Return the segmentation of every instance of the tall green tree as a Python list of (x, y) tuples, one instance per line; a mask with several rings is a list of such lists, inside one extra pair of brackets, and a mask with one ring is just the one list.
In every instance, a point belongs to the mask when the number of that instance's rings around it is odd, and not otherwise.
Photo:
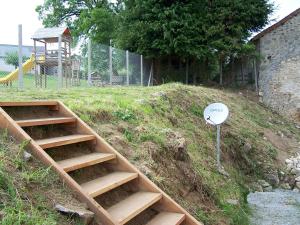
[[(16, 52), (12, 52), (6, 53), (4, 60), (6, 64), (11, 65), (15, 67), (15, 70), (19, 65), (19, 59), (18, 52), (14, 51)], [(28, 58), (29, 57), (23, 56), (22, 59), (23, 62), (25, 62)]]
[(171, 1), (163, 0), (120, 0), (113, 3), (107, 0), (46, 0), (44, 4), (36, 9), (45, 26), (56, 26), (62, 24), (68, 24), (76, 37), (88, 36), (101, 43), (108, 44), (111, 39), (119, 47), (134, 51), (158, 60), (164, 58), (176, 58), (180, 61), (194, 63), (205, 62), (204, 64), (219, 62), (220, 85), (223, 80), (223, 68), (230, 57), (242, 52), (245, 44), (251, 33), (259, 30), (268, 23), (268, 17), (274, 6), (267, 0), (175, 0)]

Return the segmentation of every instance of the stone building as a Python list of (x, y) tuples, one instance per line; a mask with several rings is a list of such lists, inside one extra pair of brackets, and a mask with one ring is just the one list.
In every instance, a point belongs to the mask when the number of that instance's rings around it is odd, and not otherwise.
[(255, 44), (261, 59), (257, 60), (256, 67), (260, 94), (263, 102), (268, 106), (279, 113), (300, 121), (300, 8), (286, 17), (257, 35), (251, 40)]

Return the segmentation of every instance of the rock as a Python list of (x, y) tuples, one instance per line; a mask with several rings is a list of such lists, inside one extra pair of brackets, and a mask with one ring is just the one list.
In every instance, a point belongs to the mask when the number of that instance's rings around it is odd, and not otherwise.
[(137, 103), (142, 104), (142, 105), (147, 103), (148, 102), (144, 99), (139, 99), (135, 100)]
[(299, 176), (295, 178), (296, 183), (297, 182), (300, 182), (300, 176)]
[(292, 168), (291, 170), (291, 174), (295, 175), (296, 177), (300, 176), (300, 168)]
[(257, 183), (252, 183), (250, 186), (251, 190), (255, 192), (263, 192), (263, 189), (261, 185)]
[(186, 140), (180, 133), (172, 131), (168, 131), (167, 134), (168, 139), (167, 146), (170, 151), (176, 160), (181, 161), (187, 161), (189, 158), (189, 156), (187, 152), (187, 144)]
[(24, 150), (23, 157), (25, 162), (27, 162), (31, 160), (32, 158), (32, 156), (29, 152), (25, 151)]
[(249, 153), (252, 149), (252, 145), (251, 144), (247, 142), (247, 143), (244, 144), (243, 149), (245, 153)]
[(285, 162), (287, 164), (292, 164), (294, 162), (292, 160), (288, 159), (286, 159)]
[(66, 214), (79, 216), (82, 220), (83, 224), (87, 225), (91, 223), (94, 217), (94, 213), (86, 209), (76, 207), (72, 206), (69, 206), (67, 207), (60, 204), (56, 204), (55, 207), (56, 210), (62, 213)]
[(279, 182), (279, 178), (276, 172), (275, 172), (271, 174), (267, 174), (266, 177), (266, 178), (271, 185), (272, 186), (278, 186), (280, 181)]
[(284, 184), (280, 184), (282, 185), (280, 186), (282, 189), (289, 190), (291, 189), (290, 185), (287, 183), (282, 183)]
[(229, 204), (234, 205), (239, 205), (239, 201), (235, 199), (228, 199), (225, 201)]
[(162, 91), (158, 91), (160, 92), (156, 92), (152, 94), (150, 94), (154, 97), (158, 97), (165, 98), (166, 100), (167, 96), (166, 92)]
[(294, 188), (293, 191), (294, 192), (299, 193), (299, 189), (298, 188)]
[(272, 190), (272, 186), (267, 186), (269, 187), (264, 187), (263, 190), (265, 192), (271, 192)]
[(262, 186), (263, 188), (271, 186), (267, 181), (263, 180), (258, 180), (258, 184)]

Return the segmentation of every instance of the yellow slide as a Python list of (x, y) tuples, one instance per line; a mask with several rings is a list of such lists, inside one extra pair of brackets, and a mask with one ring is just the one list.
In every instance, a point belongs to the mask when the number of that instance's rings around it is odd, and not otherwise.
[[(0, 79), (0, 84), (7, 84), (7, 83), (18, 79), (18, 73), (19, 69), (17, 69), (15, 70), (6, 76), (1, 78)], [(33, 54), (22, 66), (24, 75), (26, 73), (27, 73), (33, 68), (35, 59)]]

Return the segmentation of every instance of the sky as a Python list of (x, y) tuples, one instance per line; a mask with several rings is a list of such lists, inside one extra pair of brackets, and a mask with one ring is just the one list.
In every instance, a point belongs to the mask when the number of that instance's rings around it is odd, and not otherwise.
[[(33, 45), (33, 41), (31, 40), (31, 36), (38, 28), (42, 27), (42, 23), (38, 20), (38, 16), (35, 10), (36, 6), (42, 4), (45, 0), (0, 0), (0, 30), (1, 28), (0, 37), (0, 44), (18, 44), (18, 24), (23, 24), (23, 45)], [(300, 7), (300, 0), (274, 0), (276, 7), (275, 13), (270, 18), (275, 20), (273, 20), (270, 25), (281, 19), (286, 16), (293, 11)]]

